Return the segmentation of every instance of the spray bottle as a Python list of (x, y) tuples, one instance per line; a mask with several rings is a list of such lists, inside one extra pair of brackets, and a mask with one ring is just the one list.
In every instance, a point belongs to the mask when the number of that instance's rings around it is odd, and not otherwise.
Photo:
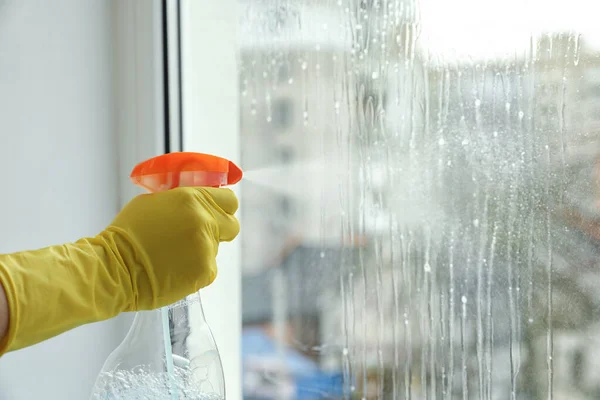
[[(195, 399), (225, 399), (224, 377), (220, 356), (211, 331), (205, 319), (199, 292), (195, 293), (178, 302), (158, 310), (138, 312), (126, 337), (107, 359), (98, 377), (92, 393), (92, 400), (139, 399), (172, 400)], [(150, 192), (157, 192), (187, 186), (220, 187), (237, 183), (242, 177), (242, 170), (226, 159), (206, 154), (181, 152), (162, 155), (138, 164), (131, 173), (131, 181)]]

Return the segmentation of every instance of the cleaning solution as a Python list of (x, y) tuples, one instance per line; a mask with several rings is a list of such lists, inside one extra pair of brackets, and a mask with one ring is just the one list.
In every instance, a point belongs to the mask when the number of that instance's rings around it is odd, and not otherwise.
[[(195, 293), (178, 302), (158, 310), (138, 312), (126, 337), (107, 359), (97, 379), (91, 396), (91, 400), (123, 400), (138, 399), (167, 400), (197, 399), (220, 400), (225, 399), (224, 377), (220, 356), (211, 331), (205, 319), (199, 292)], [(162, 155), (138, 164), (131, 173), (132, 182), (150, 192), (157, 192), (187, 186), (220, 187), (237, 183), (242, 177), (242, 171), (233, 163), (223, 158), (199, 153), (180, 152)]]

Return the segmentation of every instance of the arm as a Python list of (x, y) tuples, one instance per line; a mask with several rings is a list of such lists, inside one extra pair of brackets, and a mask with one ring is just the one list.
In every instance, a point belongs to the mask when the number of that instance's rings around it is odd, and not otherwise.
[(0, 344), (4, 339), (8, 329), (9, 313), (7, 301), (3, 286), (0, 283)]
[(154, 309), (171, 304), (211, 283), (217, 275), (216, 258), (219, 242), (233, 240), (239, 231), (238, 221), (233, 215), (237, 209), (237, 197), (228, 189), (184, 188), (135, 197), (119, 214), (108, 228), (95, 237), (85, 238), (73, 243), (10, 254), (0, 254), (0, 354), (33, 345), (84, 324), (108, 319), (122, 312)]

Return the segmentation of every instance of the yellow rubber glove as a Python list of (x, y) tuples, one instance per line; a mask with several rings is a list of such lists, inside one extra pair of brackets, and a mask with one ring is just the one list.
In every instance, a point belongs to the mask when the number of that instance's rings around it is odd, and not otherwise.
[(74, 243), (0, 256), (0, 282), (5, 290), (10, 313), (8, 333), (0, 345), (0, 354), (32, 345), (84, 324), (108, 319), (126, 311), (148, 310), (171, 304), (212, 283), (217, 274), (216, 257), (220, 241), (232, 241), (239, 232), (239, 223), (233, 215), (237, 210), (238, 204), (235, 194), (228, 189), (196, 188), (179, 188), (159, 193), (138, 196), (125, 206), (109, 227), (95, 237), (82, 239)]

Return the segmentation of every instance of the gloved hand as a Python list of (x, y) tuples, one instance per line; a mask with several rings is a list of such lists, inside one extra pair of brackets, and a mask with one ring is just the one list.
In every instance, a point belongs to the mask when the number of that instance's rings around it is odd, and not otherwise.
[(216, 257), (220, 241), (232, 241), (239, 232), (239, 223), (233, 215), (238, 207), (236, 195), (228, 189), (198, 188), (179, 188), (159, 193), (143, 195), (134, 198), (105, 230), (95, 237), (82, 239), (74, 243), (0, 256), (0, 282), (4, 287), (10, 311), (8, 333), (0, 345), (0, 355), (6, 352), (29, 346), (81, 325), (111, 318), (124, 311), (148, 310), (168, 305), (212, 283), (217, 274)]

